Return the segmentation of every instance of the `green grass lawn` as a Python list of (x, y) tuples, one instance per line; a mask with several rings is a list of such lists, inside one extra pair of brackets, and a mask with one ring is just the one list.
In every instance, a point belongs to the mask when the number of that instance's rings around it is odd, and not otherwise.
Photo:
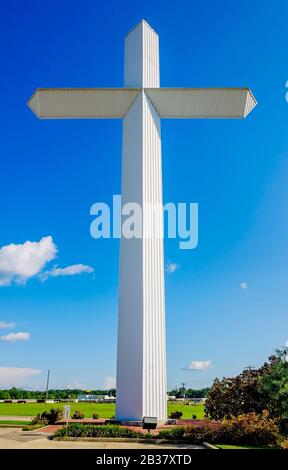
[(7, 420), (0, 420), (0, 426), (3, 425), (26, 425), (30, 423), (26, 421)]
[[(0, 415), (23, 416), (35, 416), (45, 410), (49, 410), (52, 408), (64, 408), (64, 403), (53, 403), (55, 404), (47, 403), (0, 403)], [(92, 417), (93, 413), (97, 413), (102, 418), (110, 418), (115, 415), (115, 403), (69, 403), (71, 406), (71, 415), (76, 410), (83, 412), (86, 418)], [(170, 415), (171, 411), (182, 411), (183, 415), (183, 418), (192, 418), (193, 413), (199, 419), (204, 418), (204, 408), (202, 404), (192, 405), (172, 404), (168, 403), (168, 415)]]
[(196, 415), (197, 419), (203, 419), (204, 417), (204, 406), (203, 404), (189, 405), (176, 404), (172, 403), (168, 403), (168, 417), (172, 411), (181, 411), (183, 414), (182, 418), (191, 418), (192, 420), (192, 415)]

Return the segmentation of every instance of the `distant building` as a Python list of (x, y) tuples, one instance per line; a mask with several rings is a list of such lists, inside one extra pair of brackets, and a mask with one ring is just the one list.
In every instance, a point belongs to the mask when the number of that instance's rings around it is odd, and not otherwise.
[(176, 396), (169, 395), (167, 396), (168, 400), (173, 401), (177, 400), (176, 399)]
[(192, 396), (191, 401), (196, 404), (197, 403), (205, 403), (206, 399), (207, 398), (200, 397), (202, 398), (195, 397), (193, 397)]
[(82, 394), (77, 396), (77, 401), (94, 402), (113, 402), (117, 399), (116, 398), (108, 395), (91, 395), (93, 394), (86, 395)]

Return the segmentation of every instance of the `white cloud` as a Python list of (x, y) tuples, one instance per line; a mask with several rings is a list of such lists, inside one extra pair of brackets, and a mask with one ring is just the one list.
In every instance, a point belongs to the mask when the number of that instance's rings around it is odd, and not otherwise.
[(109, 389), (117, 387), (116, 386), (116, 379), (113, 377), (109, 376), (108, 375), (105, 379), (104, 389), (110, 390)]
[(189, 370), (199, 370), (201, 371), (206, 370), (210, 368), (212, 368), (212, 361), (210, 360), (192, 360), (187, 367), (184, 367), (184, 369)]
[(170, 262), (168, 262), (165, 267), (165, 271), (169, 274), (171, 274), (175, 272), (175, 271), (179, 269), (180, 266), (178, 264)]
[(15, 327), (15, 324), (12, 322), (6, 323), (8, 322), (0, 321), (0, 329), (11, 329)]
[(38, 242), (27, 241), (22, 244), (12, 244), (4, 246), (0, 249), (0, 286), (10, 286), (13, 282), (19, 284), (25, 284), (28, 279), (38, 274), (48, 262), (56, 257), (57, 248), (53, 241), (51, 235), (43, 238)]
[(81, 264), (77, 264), (62, 268), (55, 266), (50, 270), (39, 274), (40, 279), (43, 281), (47, 280), (49, 277), (70, 276), (76, 275), (84, 273), (90, 273), (95, 272), (93, 268), (87, 265)]
[(0, 336), (0, 340), (2, 341), (9, 342), (24, 341), (29, 340), (30, 336), (30, 333), (26, 332), (19, 332), (15, 333), (8, 333), (10, 334)]
[(241, 282), (240, 285), (241, 289), (247, 289), (248, 287), (248, 283), (246, 282)]
[[(83, 273), (90, 273), (95, 272), (93, 268), (87, 265), (81, 264), (76, 264), (63, 268), (56, 266), (49, 270), (43, 272), (43, 269), (48, 262), (56, 258), (57, 248), (51, 236), (47, 236), (42, 238), (39, 242), (26, 241), (25, 243), (16, 245), (14, 244), (7, 245), (0, 248), (0, 286), (8, 286), (12, 284), (25, 284), (30, 277), (37, 276), (43, 281), (50, 277), (71, 276)], [(11, 328), (15, 326), (12, 323), (8, 324), (0, 322), (0, 328)], [(7, 326), (1, 326), (2, 325), (9, 325)]]
[(0, 387), (10, 387), (14, 386), (18, 387), (24, 385), (26, 380), (39, 374), (43, 371), (36, 369), (28, 368), (6, 367), (0, 367)]

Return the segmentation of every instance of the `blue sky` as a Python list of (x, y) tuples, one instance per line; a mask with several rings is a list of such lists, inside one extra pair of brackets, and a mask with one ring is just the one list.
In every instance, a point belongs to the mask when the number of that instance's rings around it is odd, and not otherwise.
[[(226, 1), (142, 2), (51, 1), (45, 4), (39, 1), (12, 1), (1, 6), (1, 75), (0, 155), (1, 161), (0, 209), (1, 218), (0, 247), (51, 237), (58, 250), (57, 259), (49, 262), (45, 268), (51, 270), (56, 263), (62, 268), (77, 264), (92, 266), (95, 273), (52, 277), (42, 283), (35, 275), (24, 285), (12, 284), (0, 287), (0, 321), (15, 323), (16, 327), (0, 329), (0, 336), (27, 331), (31, 337), (25, 341), (0, 341), (0, 366), (2, 370), (2, 386), (11, 383), (14, 372), (20, 385), (44, 387), (46, 370), (51, 368), (51, 388), (82, 384), (85, 389), (112, 384), (115, 376), (116, 352), (118, 268), (119, 240), (93, 240), (89, 234), (91, 205), (98, 201), (111, 202), (113, 194), (120, 194), (121, 142), (121, 120), (39, 121), (28, 108), (26, 102), (36, 87), (117, 87), (123, 85), (124, 36), (142, 17), (160, 34), (160, 69), (162, 86), (226, 87), (250, 86), (259, 104), (246, 120), (162, 120), (164, 202), (199, 202), (199, 246), (194, 250), (179, 250), (179, 240), (165, 240), (165, 261), (177, 264), (178, 270), (165, 276), (166, 292), (168, 374), (169, 389), (183, 382), (195, 388), (209, 385), (215, 376), (237, 374), (244, 366), (259, 366), (276, 347), (283, 346), (288, 339), (287, 251), (288, 103), (285, 99), (287, 79), (287, 29), (288, 3), (280, 0), (276, 3), (264, 0), (230, 2)], [(185, 366), (195, 360), (212, 361), (213, 367), (206, 370), (183, 370)], [(33, 377), (30, 368), (41, 372)]]

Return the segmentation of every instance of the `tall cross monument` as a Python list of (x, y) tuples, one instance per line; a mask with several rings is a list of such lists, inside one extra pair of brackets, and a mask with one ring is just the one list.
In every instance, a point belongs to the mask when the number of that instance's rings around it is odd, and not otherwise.
[(125, 69), (124, 88), (60, 89), (37, 89), (27, 104), (39, 118), (123, 118), (122, 191), (122, 205), (131, 202), (140, 204), (142, 208), (142, 224), (143, 236), (146, 232), (151, 235), (138, 238), (129, 238), (121, 237), (120, 260), (118, 339), (117, 364), (117, 395), (116, 418), (123, 421), (140, 420), (145, 416), (155, 416), (160, 423), (167, 418), (167, 395), (165, 327), (164, 272), (163, 237), (163, 214), (159, 211), (150, 211), (149, 207), (162, 204), (161, 132), (160, 118), (244, 118), (257, 104), (249, 88), (211, 88), (207, 89), (191, 88), (160, 88), (159, 63), (159, 37), (143, 19), (125, 38)]

